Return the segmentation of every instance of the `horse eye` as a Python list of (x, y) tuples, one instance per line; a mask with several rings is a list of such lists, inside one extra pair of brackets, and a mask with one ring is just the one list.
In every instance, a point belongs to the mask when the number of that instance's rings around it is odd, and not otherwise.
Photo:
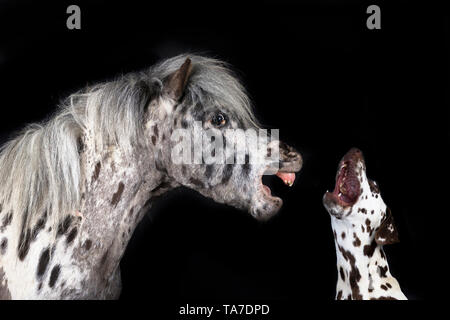
[(222, 126), (226, 124), (226, 120), (224, 115), (221, 113), (217, 113), (212, 119), (211, 121), (213, 125), (218, 126)]

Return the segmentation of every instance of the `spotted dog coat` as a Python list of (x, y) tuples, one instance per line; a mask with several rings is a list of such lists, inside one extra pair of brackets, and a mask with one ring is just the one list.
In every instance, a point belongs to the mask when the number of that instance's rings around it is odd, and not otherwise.
[(367, 178), (365, 162), (361, 152), (357, 149), (352, 149), (345, 155), (340, 164), (336, 180), (335, 191), (326, 193), (323, 200), (325, 207), (330, 214), (336, 249), (338, 278), (337, 283), (336, 300), (402, 300), (407, 299), (403, 293), (396, 279), (391, 275), (383, 246), (398, 241), (397, 233), (391, 212), (382, 199), (378, 186), (375, 182)]
[[(173, 129), (192, 127), (194, 121), (201, 121), (205, 127), (210, 127), (221, 132), (226, 128), (247, 128), (255, 126), (244, 90), (222, 62), (204, 57), (182, 55), (165, 61), (145, 72), (127, 75), (118, 80), (100, 85), (71, 98), (65, 110), (52, 122), (13, 140), (1, 154), (4, 163), (9, 163), (13, 173), (18, 163), (8, 159), (25, 159), (24, 170), (46, 158), (44, 168), (38, 167), (25, 186), (35, 182), (37, 178), (45, 179), (34, 192), (42, 192), (33, 198), (43, 203), (51, 190), (55, 195), (70, 188), (67, 183), (79, 176), (74, 185), (79, 187), (80, 198), (70, 202), (72, 209), (65, 212), (50, 213), (55, 208), (50, 205), (47, 210), (38, 209), (20, 213), (18, 204), (11, 200), (0, 204), (0, 299), (112, 299), (120, 296), (121, 284), (119, 263), (129, 240), (137, 225), (156, 199), (165, 192), (182, 185), (191, 188), (216, 201), (249, 211), (255, 218), (266, 219), (278, 211), (282, 201), (264, 190), (260, 176), (271, 163), (251, 164), (174, 164), (169, 160), (175, 142), (170, 139)], [(280, 174), (292, 174), (301, 168), (301, 156), (289, 146), (283, 145), (280, 149)], [(77, 155), (60, 162), (53, 156), (27, 154), (30, 145), (44, 141), (46, 131), (51, 139), (62, 136), (64, 144), (50, 139), (43, 151), (50, 149), (60, 156), (73, 151)], [(68, 178), (56, 188), (52, 183), (55, 173)], [(47, 163), (57, 163), (51, 175), (44, 170)], [(226, 121), (211, 121), (219, 112)], [(130, 133), (131, 128), (137, 131), (135, 135)], [(12, 185), (18, 181), (9, 180)]]

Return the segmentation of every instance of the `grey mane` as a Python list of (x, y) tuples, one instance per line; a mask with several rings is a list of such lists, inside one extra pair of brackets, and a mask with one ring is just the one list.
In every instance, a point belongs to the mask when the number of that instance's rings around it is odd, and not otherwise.
[(143, 146), (147, 144), (144, 134), (143, 120), (146, 107), (151, 98), (159, 94), (164, 79), (180, 67), (187, 57), (191, 58), (193, 65), (193, 71), (185, 92), (192, 102), (207, 99), (219, 105), (225, 105), (242, 118), (256, 124), (249, 99), (243, 87), (225, 63), (215, 59), (192, 55), (180, 55), (164, 61), (144, 71), (124, 75), (113, 81), (98, 84), (71, 95), (61, 104), (56, 114), (46, 122), (30, 125), (14, 138), (0, 148), (0, 217), (13, 212), (15, 219), (20, 218), (22, 233), (30, 232), (31, 227), (44, 214), (53, 224), (55, 233), (58, 225), (67, 214), (73, 214), (80, 208), (82, 176), (80, 166), (80, 150), (83, 138), (87, 136), (92, 137), (96, 152), (100, 154), (109, 146), (116, 146), (128, 155), (139, 145)]

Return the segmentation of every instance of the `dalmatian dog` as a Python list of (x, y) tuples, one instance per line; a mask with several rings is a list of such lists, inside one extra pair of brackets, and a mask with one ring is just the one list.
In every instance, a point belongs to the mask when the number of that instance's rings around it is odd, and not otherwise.
[(333, 192), (326, 192), (323, 198), (323, 203), (330, 216), (335, 241), (338, 277), (335, 300), (407, 300), (403, 293), (397, 280), (391, 275), (383, 246), (398, 242), (398, 235), (391, 212), (382, 199), (378, 185), (366, 176), (366, 167), (362, 152), (354, 147), (344, 156), (340, 162), (336, 178), (336, 184)]

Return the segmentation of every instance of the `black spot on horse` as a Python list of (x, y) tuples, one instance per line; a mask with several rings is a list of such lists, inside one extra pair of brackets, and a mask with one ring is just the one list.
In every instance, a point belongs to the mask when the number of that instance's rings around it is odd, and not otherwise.
[(197, 187), (201, 188), (205, 187), (204, 186), (203, 182), (195, 178), (190, 178), (190, 183), (191, 183)]
[(45, 225), (47, 218), (47, 214), (48, 213), (44, 212), (43, 216), (38, 220), (32, 231), (31, 237), (31, 241), (34, 241), (39, 233), (45, 226)]
[(74, 217), (71, 215), (67, 215), (62, 222), (58, 225), (57, 236), (59, 236), (67, 233), (67, 232), (73, 221)]
[(155, 168), (159, 171), (163, 173), (168, 174), (168, 172), (163, 163), (162, 160), (163, 157), (161, 149), (160, 151), (159, 149), (157, 158), (155, 160)]
[(192, 109), (191, 114), (193, 118), (197, 121), (203, 121), (205, 117), (205, 113), (201, 104), (199, 103), (197, 103)]
[(66, 239), (66, 243), (69, 244), (74, 240), (76, 236), (78, 231), (77, 227), (76, 227), (72, 228), (72, 229), (68, 235)]
[(223, 172), (222, 180), (222, 184), (227, 184), (230, 179), (232, 175), (234, 167), (234, 164), (226, 164), (224, 169)]
[(113, 206), (116, 206), (120, 200), (123, 192), (124, 190), (124, 186), (123, 182), (120, 182), (118, 186), (118, 187), (117, 191), (113, 194), (112, 198), (111, 203)]
[(59, 264), (55, 266), (54, 266), (51, 272), (49, 282), (49, 287), (52, 288), (53, 288), (59, 276), (60, 272), (60, 266)]
[(0, 228), (0, 231), (4, 231), (4, 230), (7, 226), (11, 224), (13, 216), (13, 214), (11, 210), (10, 212), (3, 217), (2, 224)]
[(48, 246), (41, 254), (39, 261), (37, 270), (37, 274), (38, 278), (42, 277), (44, 274), (47, 268), (50, 258), (50, 249)]
[(89, 239), (88, 239), (83, 243), (82, 247), (87, 251), (89, 251), (92, 245), (92, 241)]
[(249, 156), (247, 153), (245, 156), (245, 162), (242, 166), (242, 172), (245, 177), (247, 177), (249, 175), (251, 167), (249, 161)]
[(92, 177), (93, 181), (96, 181), (98, 179), (100, 172), (101, 168), (101, 164), (99, 160), (96, 165), (94, 169), (94, 173)]
[(18, 256), (21, 261), (23, 261), (27, 254), (29, 250), (30, 243), (31, 233), (30, 229), (26, 230), (22, 230), (19, 237), (18, 250)]
[(212, 173), (214, 168), (214, 165), (213, 164), (210, 164), (206, 165), (205, 171), (205, 175), (207, 179), (211, 178)]
[(5, 236), (5, 239), (4, 237), (0, 243), (0, 254), (3, 255), (7, 252), (6, 251), (8, 243), (8, 240)]

